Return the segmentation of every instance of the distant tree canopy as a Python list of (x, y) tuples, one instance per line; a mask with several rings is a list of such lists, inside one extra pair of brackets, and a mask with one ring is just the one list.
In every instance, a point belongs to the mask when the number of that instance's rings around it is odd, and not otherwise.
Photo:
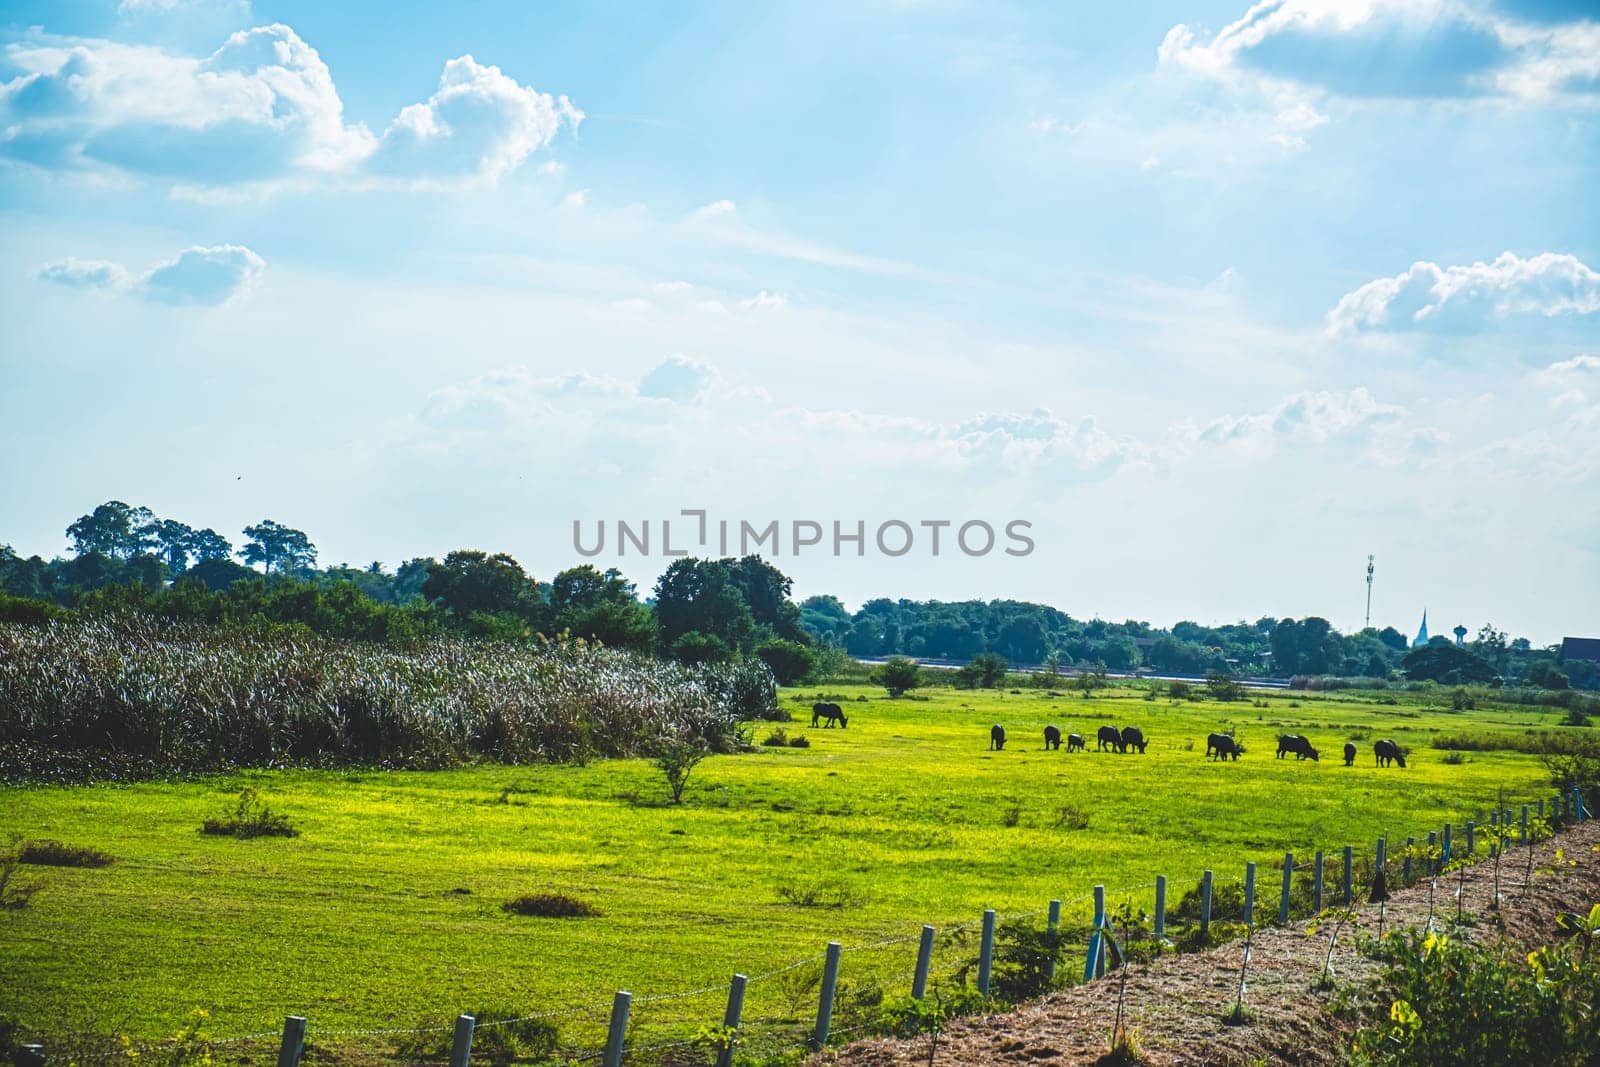
[(268, 519), (258, 524), (245, 527), (243, 532), (247, 539), (241, 554), (246, 563), (262, 563), (265, 573), (294, 573), (307, 570), (315, 566), (317, 555), (316, 549), (303, 532)]
[(1486, 683), (1499, 677), (1492, 664), (1475, 653), (1448, 643), (1437, 645), (1431, 644), (1410, 650), (1403, 659), (1402, 668), (1410, 680), (1433, 681), (1447, 684)]
[[(796, 605), (790, 578), (763, 558), (676, 559), (660, 574), (648, 603), (620, 572), (581, 565), (562, 570), (543, 585), (508, 554), (461, 549), (443, 559), (413, 558), (390, 573), (382, 564), (317, 566), (317, 548), (305, 532), (269, 519), (245, 528), (240, 550), (218, 533), (112, 499), (66, 527), (71, 558), (22, 557), (0, 543), (0, 588), (7, 618), (47, 619), (60, 609), (133, 610), (212, 624), (296, 624), (329, 634), (401, 641), (434, 631), (516, 641), (561, 635), (698, 662), (740, 657), (761, 658), (780, 679), (800, 681), (843, 656), (908, 657), (966, 663), (957, 678), (967, 684), (998, 684), (1008, 663), (1089, 672), (1151, 670), (1188, 676), (1315, 675), (1394, 677), (1456, 684), (1498, 679), (1548, 688), (1600, 687), (1600, 664), (1561, 661), (1554, 648), (1538, 648), (1486, 624), (1464, 648), (1441, 636), (1417, 650), (1393, 626), (1341, 635), (1325, 618), (1263, 618), (1217, 626), (1182, 620), (1165, 631), (1143, 621), (1080, 620), (1047, 605), (1010, 600), (944, 602), (877, 598), (851, 613), (836, 596), (813, 595)], [(894, 679), (915, 678), (897, 661)]]

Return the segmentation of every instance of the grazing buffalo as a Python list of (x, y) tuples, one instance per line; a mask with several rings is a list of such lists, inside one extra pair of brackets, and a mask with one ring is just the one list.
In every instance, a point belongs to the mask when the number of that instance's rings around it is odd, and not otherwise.
[(1104, 751), (1109, 747), (1119, 752), (1123, 751), (1121, 732), (1114, 726), (1103, 726), (1098, 729), (1097, 736), (1097, 751)]
[(1069, 753), (1075, 751), (1083, 751), (1085, 748), (1085, 741), (1081, 734), (1075, 733), (1070, 733), (1067, 737), (1067, 749)]
[(1344, 746), (1344, 757), (1345, 767), (1353, 766), (1357, 752), (1356, 745), (1352, 742), (1347, 742)]
[(1120, 751), (1125, 751), (1129, 748), (1136, 747), (1141, 754), (1145, 753), (1147, 742), (1139, 728), (1130, 726), (1123, 728), (1120, 735), (1121, 745)]
[(1208, 736), (1207, 756), (1213, 756), (1219, 760), (1233, 759), (1235, 762), (1244, 750), (1242, 745), (1237, 742), (1232, 734), (1222, 733), (1213, 733)]
[(996, 751), (1002, 750), (1006, 741), (1006, 733), (1004, 727), (998, 724), (991, 726), (990, 737), (990, 749)]
[(1060, 729), (1054, 725), (1048, 725), (1044, 727), (1043, 733), (1046, 750), (1060, 750), (1062, 736)]
[(847, 727), (847, 719), (845, 713), (838, 704), (829, 702), (820, 702), (813, 705), (813, 711), (812, 728), (817, 727), (819, 722), (825, 720), (824, 728), (831, 727), (836, 721), (842, 729)]
[(1396, 763), (1402, 768), (1406, 767), (1405, 759), (1399, 747), (1394, 741), (1385, 739), (1374, 743), (1374, 749), (1376, 760), (1378, 766), (1387, 766), (1390, 760)]
[(1303, 759), (1308, 758), (1315, 762), (1319, 760), (1319, 753), (1311, 744), (1307, 738), (1295, 735), (1283, 735), (1278, 738), (1277, 758), (1281, 758), (1287, 753), (1294, 753), (1297, 761)]

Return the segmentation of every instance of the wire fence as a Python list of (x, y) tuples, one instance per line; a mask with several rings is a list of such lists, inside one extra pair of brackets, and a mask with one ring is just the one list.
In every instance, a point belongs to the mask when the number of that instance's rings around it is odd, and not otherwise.
[[(25, 1046), (17, 1067), (121, 1065), (155, 1056), (167, 1067), (179, 1067), (203, 1053), (223, 1062), (291, 1066), (348, 1053), (363, 1063), (447, 1062), (452, 1067), (468, 1067), (473, 1050), (496, 1064), (516, 1059), (569, 1064), (635, 1065), (729, 1064), (736, 1043), (740, 1062), (789, 1062), (818, 1049), (873, 1035), (914, 1033), (927, 1024), (926, 998), (953, 1002), (963, 1010), (985, 1010), (1005, 1005), (995, 986), (996, 976), (1039, 964), (1041, 948), (1049, 957), (1033, 995), (1070, 983), (1093, 981), (1122, 960), (1209, 945), (1258, 927), (1292, 923), (1368, 900), (1379, 904), (1391, 889), (1432, 880), (1427, 922), (1434, 922), (1435, 899), (1457, 901), (1466, 881), (1439, 883), (1477, 859), (1527, 851), (1526, 871), (1532, 872), (1533, 845), (1554, 830), (1589, 818), (1578, 792), (1533, 804), (1496, 810), (1485, 820), (1409, 836), (1402, 844), (1379, 838), (1375, 848), (1285, 855), (1281, 863), (1220, 877), (1208, 869), (1193, 882), (1170, 887), (1167, 880), (1094, 890), (1029, 910), (979, 918), (851, 944), (834, 942), (821, 952), (727, 981), (638, 995), (620, 991), (610, 999), (497, 1018), (462, 1016), (440, 1025), (322, 1029), (313, 1020), (291, 1016), (286, 1026), (215, 1039), (188, 1030), (169, 1040), (141, 1042), (102, 1034), (52, 1035), (50, 1047)], [(1496, 864), (1494, 907), (1500, 904), (1500, 864)], [(1516, 888), (1516, 867), (1506, 868), (1507, 888)]]

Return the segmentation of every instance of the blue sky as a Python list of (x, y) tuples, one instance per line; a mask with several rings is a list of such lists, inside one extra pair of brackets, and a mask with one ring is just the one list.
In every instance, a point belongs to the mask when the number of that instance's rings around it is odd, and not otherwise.
[[(129, 0), (0, 5), (0, 538), (24, 552), (61, 552), (66, 523), (111, 497), (229, 533), (267, 516), (308, 530), (326, 562), (402, 559), (467, 546), (510, 550), (538, 577), (572, 562), (571, 521), (658, 519), (698, 506), (733, 520), (1030, 519), (1038, 547), (1030, 557), (779, 558), (803, 595), (1030, 598), (1085, 615), (1214, 621), (1320, 612), (1345, 629), (1360, 625), (1365, 555), (1378, 555), (1376, 622), (1496, 625), (1546, 641), (1600, 625), (1600, 10), (1580, 0), (1299, 0), (1106, 6), (928, 2), (768, 5), (349, 5)], [(666, 563), (657, 558), (620, 563), (645, 585)]]

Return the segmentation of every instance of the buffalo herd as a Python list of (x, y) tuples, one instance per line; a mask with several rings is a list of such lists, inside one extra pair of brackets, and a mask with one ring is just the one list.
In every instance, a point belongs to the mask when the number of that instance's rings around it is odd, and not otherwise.
[[(1097, 729), (1097, 751), (1113, 751), (1122, 755), (1135, 749), (1141, 754), (1146, 753), (1148, 741), (1139, 727), (1104, 725)], [(1206, 758), (1220, 762), (1237, 761), (1246, 750), (1244, 745), (1230, 732), (1212, 732), (1207, 736)], [(1319, 762), (1320, 752), (1303, 736), (1288, 734), (1277, 737), (1277, 759), (1292, 753), (1297, 761), (1308, 760)], [(1051, 724), (1043, 728), (1044, 749), (1048, 751), (1060, 749), (1065, 737), (1067, 752), (1085, 751), (1084, 736), (1075, 732), (1063, 735), (1061, 727)], [(1393, 763), (1402, 768), (1406, 766), (1404, 755), (1397, 742), (1385, 739), (1375, 742), (1373, 747), (1378, 767), (1385, 767)], [(1007, 740), (1005, 727), (995, 723), (990, 730), (989, 750), (1002, 751)], [(1354, 766), (1357, 750), (1354, 742), (1346, 742), (1343, 747), (1345, 766)]]

